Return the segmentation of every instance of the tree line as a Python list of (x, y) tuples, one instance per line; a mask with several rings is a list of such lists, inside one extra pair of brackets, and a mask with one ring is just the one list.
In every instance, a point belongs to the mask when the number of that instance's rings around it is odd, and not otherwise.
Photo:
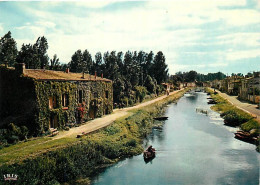
[(97, 72), (99, 76), (103, 73), (104, 77), (113, 80), (113, 94), (115, 103), (121, 103), (130, 105), (142, 100), (150, 96), (155, 96), (163, 92), (162, 82), (166, 82), (168, 78), (168, 68), (164, 54), (160, 51), (155, 54), (151, 51), (147, 53), (143, 51), (127, 51), (126, 53), (114, 51), (102, 53), (98, 51), (93, 58), (87, 49), (83, 51), (78, 50), (72, 55), (71, 60), (68, 64), (61, 64), (57, 55), (55, 54), (52, 59), (49, 59), (47, 52), (49, 46), (47, 40), (44, 36), (38, 38), (34, 44), (23, 44), (19, 52), (17, 49), (16, 42), (12, 37), (10, 31), (2, 37), (0, 41), (0, 63), (6, 66), (14, 66), (15, 63), (25, 63), (26, 69), (40, 69), (61, 70), (65, 70), (68, 66), (71, 72), (76, 72), (81, 73), (81, 72), (93, 74)]

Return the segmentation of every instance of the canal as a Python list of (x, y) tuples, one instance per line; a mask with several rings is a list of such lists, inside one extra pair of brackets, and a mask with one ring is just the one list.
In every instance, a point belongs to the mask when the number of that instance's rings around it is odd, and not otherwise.
[[(193, 95), (185, 95), (176, 103), (168, 105), (165, 115), (170, 118), (164, 123), (161, 129), (153, 129), (151, 134), (144, 142), (144, 148), (151, 144), (157, 151), (156, 156), (151, 162), (145, 162), (142, 155), (132, 157), (119, 162), (101, 172), (93, 178), (92, 184), (99, 185), (121, 185), (125, 184), (134, 185), (141, 185), (143, 184), (156, 185), (207, 184), (212, 184), (259, 185), (259, 154), (255, 150), (255, 146), (235, 139), (234, 136), (235, 128), (228, 127), (223, 125), (223, 121), (219, 116), (219, 114), (212, 111), (207, 103), (207, 94), (200, 92)], [(195, 110), (199, 108), (208, 111), (208, 114), (202, 114)]]

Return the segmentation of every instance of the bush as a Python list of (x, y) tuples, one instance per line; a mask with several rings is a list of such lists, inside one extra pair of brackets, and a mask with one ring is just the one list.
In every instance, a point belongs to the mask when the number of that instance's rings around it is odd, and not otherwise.
[(134, 139), (132, 139), (126, 143), (126, 146), (130, 147), (128, 146), (135, 147), (136, 147), (137, 143), (138, 142)]
[(225, 124), (231, 126), (235, 126), (233, 127), (237, 126), (241, 125), (241, 124), (246, 122), (250, 120), (245, 117), (239, 114), (236, 114), (238, 113), (234, 111), (230, 111), (229, 113), (224, 116)]
[(148, 92), (146, 88), (146, 87), (141, 86), (137, 86), (135, 87), (136, 93), (136, 99), (138, 99), (140, 103), (141, 102), (144, 100), (144, 99), (146, 95), (147, 93), (148, 95)]

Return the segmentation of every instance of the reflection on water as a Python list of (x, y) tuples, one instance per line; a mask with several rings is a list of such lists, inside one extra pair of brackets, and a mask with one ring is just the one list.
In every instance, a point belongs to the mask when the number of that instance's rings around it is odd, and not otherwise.
[[(153, 128), (151, 135), (144, 141), (144, 147), (151, 145), (157, 149), (156, 158), (146, 163), (141, 155), (126, 159), (109, 168), (94, 178), (93, 184), (114, 184), (155, 184), (218, 184), (259, 184), (259, 155), (255, 150), (255, 146), (235, 139), (233, 134), (237, 128), (231, 128), (223, 125), (223, 121), (219, 114), (211, 111), (206, 99), (207, 95), (204, 93), (196, 93), (195, 97), (186, 95), (179, 100), (178, 104), (171, 104), (167, 109), (165, 116), (170, 117), (160, 129)], [(208, 111), (207, 115), (196, 112), (198, 107)]]

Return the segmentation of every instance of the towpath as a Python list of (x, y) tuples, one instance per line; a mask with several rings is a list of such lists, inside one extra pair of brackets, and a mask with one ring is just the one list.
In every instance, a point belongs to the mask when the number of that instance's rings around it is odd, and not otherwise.
[(260, 121), (260, 109), (257, 109), (257, 105), (239, 101), (237, 98), (237, 96), (230, 96), (225, 93), (223, 93), (217, 90), (217, 91), (219, 94), (221, 96), (226, 99), (232, 104), (242, 110), (249, 113), (258, 120), (259, 123)]
[[(79, 134), (82, 134), (82, 132), (87, 133), (85, 134), (93, 132), (99, 129), (107, 126), (114, 122), (116, 119), (121, 118), (125, 116), (128, 116), (132, 114), (129, 110), (132, 110), (147, 106), (163, 99), (167, 97), (167, 95), (163, 95), (155, 99), (142, 103), (132, 107), (129, 107), (121, 109), (115, 109), (112, 114), (106, 115), (100, 118), (97, 118), (82, 125), (81, 126), (72, 128), (68, 131), (63, 131), (58, 134), (60, 135), (58, 135), (53, 138), (54, 140), (66, 137), (75, 137)], [(175, 94), (181, 90), (177, 90), (177, 91), (172, 92), (168, 95), (172, 95)]]

